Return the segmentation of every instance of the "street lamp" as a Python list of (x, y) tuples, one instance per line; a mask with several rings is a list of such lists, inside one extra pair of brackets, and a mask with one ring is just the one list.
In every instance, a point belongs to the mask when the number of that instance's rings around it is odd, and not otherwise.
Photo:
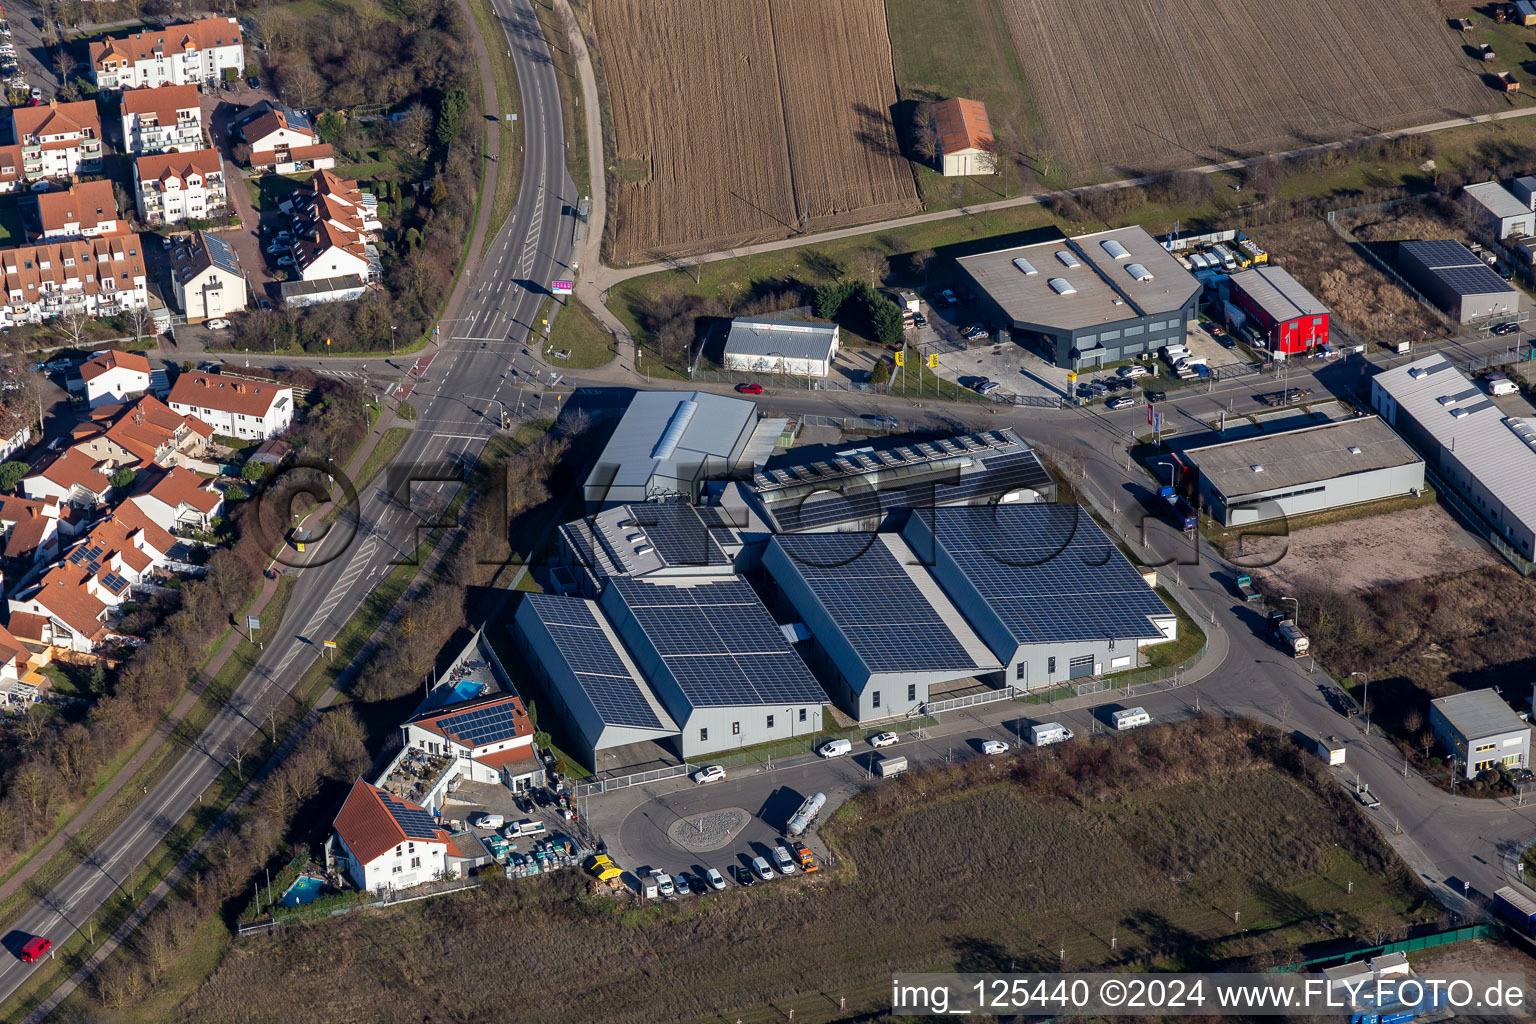
[(1283, 596), (1279, 599), (1282, 601), (1291, 601), (1295, 606), (1294, 621), (1296, 626), (1299, 628), (1300, 624), (1299, 619), (1299, 600), (1295, 598), (1287, 596)]
[(391, 325), (391, 350), (392, 358), (395, 354), (396, 350), (396, 337), (397, 325)]
[(1369, 738), (1370, 732), (1370, 725), (1368, 699), (1368, 686), (1369, 680), (1367, 674), (1362, 672), (1351, 672), (1351, 677), (1359, 677), (1363, 682), (1363, 694), (1361, 702), (1365, 720), (1365, 736)]

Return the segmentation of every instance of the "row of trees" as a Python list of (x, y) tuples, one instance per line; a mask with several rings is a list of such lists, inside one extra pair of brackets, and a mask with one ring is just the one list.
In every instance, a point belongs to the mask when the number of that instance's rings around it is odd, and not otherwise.
[(861, 333), (866, 333), (874, 337), (881, 345), (894, 346), (901, 344), (903, 332), (903, 320), (900, 308), (866, 279), (845, 279), (822, 286), (816, 293), (815, 312), (824, 319), (836, 320), (848, 315), (851, 305)]

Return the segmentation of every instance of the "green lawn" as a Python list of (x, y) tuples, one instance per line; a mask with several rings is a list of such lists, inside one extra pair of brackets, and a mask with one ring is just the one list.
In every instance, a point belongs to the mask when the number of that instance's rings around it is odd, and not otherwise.
[(276, 211), (281, 203), (301, 187), (310, 175), (289, 176), (274, 174), (266, 174), (257, 178), (247, 177), (245, 181), (253, 202), (259, 212)]
[[(581, 303), (568, 298), (552, 324), (547, 346), (554, 351), (545, 357), (551, 366), (573, 369), (587, 369), (605, 365), (615, 357), (613, 338)], [(569, 359), (556, 358), (554, 353), (569, 352)]]
[(0, 242), (8, 246), (25, 245), (25, 236), (22, 226), (19, 206), (15, 203), (0, 205)]

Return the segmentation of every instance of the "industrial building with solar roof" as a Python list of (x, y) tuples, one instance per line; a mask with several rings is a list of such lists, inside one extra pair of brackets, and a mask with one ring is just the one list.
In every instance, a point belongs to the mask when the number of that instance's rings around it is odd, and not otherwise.
[(1419, 493), (1425, 487), (1424, 461), (1377, 416), (1366, 416), (1184, 450), (1179, 458), (1198, 472), (1200, 501), (1218, 523), (1230, 527)]
[(976, 689), (975, 677), (999, 673), (1003, 665), (966, 622), (931, 575), (897, 534), (809, 533), (774, 536), (762, 559), (778, 593), (797, 613), (813, 640), (811, 658), (834, 704), (856, 721), (865, 722), (905, 715), (944, 695), (944, 684), (960, 683), (964, 689)]
[(946, 595), (1005, 668), (1005, 685), (1021, 690), (1036, 690), (1071, 680), (1136, 668), (1141, 648), (1177, 638), (1177, 617), (1081, 506), (1048, 504), (943, 507), (909, 519), (902, 535), (919, 560), (929, 566)]
[(1496, 321), (1500, 319), (1516, 320), (1520, 310), (1519, 293), (1514, 286), (1505, 281), (1480, 258), (1461, 243), (1453, 240), (1413, 240), (1398, 243), (1397, 268), (1409, 283), (1450, 317), (1462, 324), (1481, 319)]
[(973, 284), (977, 299), (988, 312), (983, 321), (1010, 326), (1012, 336), (1056, 365), (1075, 370), (1108, 365), (1185, 341), (1187, 323), (1194, 318), (1202, 285), (1141, 227), (1134, 226), (958, 258), (957, 265)]

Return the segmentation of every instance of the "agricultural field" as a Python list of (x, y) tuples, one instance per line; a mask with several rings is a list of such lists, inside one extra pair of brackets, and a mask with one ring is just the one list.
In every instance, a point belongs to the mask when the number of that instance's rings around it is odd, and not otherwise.
[(592, 892), (574, 871), (536, 881), (494, 882), (472, 893), (288, 928), (280, 936), (243, 941), (183, 1009), (190, 1020), (286, 1021), (298, 1004), (315, 1020), (511, 1019), (646, 1024), (665, 1021), (783, 1021), (791, 1008), (798, 1023), (872, 1018), (889, 1005), (889, 975), (895, 970), (1076, 970), (1111, 964), (1132, 968), (1194, 969), (1291, 959), (1315, 942), (1380, 941), (1435, 916), (1427, 895), (1322, 768), (1278, 732), (1239, 721), (1214, 718), (1078, 743), (1057, 752), (937, 767), (867, 791), (820, 828), (833, 856), (823, 873), (638, 908)]
[(705, 0), (610, 0), (594, 7), (596, 35), (605, 66), (614, 129), (608, 176), (614, 187), (608, 260), (616, 265), (706, 251), (914, 212), (918, 205), (911, 169), (900, 153), (890, 114), (896, 99), (890, 47), (881, 0), (849, 0), (831, 5), (807, 0), (759, 0), (721, 5)]
[(1506, 108), (1510, 102), (1482, 81), (1483, 64), (1472, 59), (1430, 0), (1296, 0), (1267, 4), (1234, 4), (1216, 0), (971, 0), (974, 4), (1000, 3), (1045, 137), (1034, 142), (1055, 157), (1065, 181), (1076, 183), (1229, 159)]

